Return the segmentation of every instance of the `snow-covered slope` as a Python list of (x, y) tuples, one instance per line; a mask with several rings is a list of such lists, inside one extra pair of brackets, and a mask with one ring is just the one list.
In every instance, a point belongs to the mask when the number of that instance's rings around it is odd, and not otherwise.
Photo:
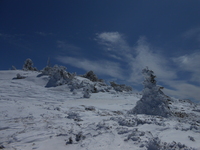
[[(83, 89), (77, 89), (75, 94), (67, 85), (47, 88), (45, 86), (49, 80), (48, 76), (42, 76), (37, 72), (15, 70), (13, 71), (0, 71), (0, 149), (17, 150), (30, 150), (34, 149), (39, 150), (77, 150), (81, 149), (94, 150), (105, 150), (109, 149), (122, 150), (156, 150), (165, 149), (169, 150), (174, 149), (200, 149), (200, 107), (188, 101), (173, 99), (170, 103), (170, 108), (173, 112), (174, 116), (169, 118), (165, 118), (157, 116), (143, 115), (133, 115), (126, 113), (134, 107), (136, 103), (141, 97), (141, 95), (132, 93), (122, 92), (117, 93), (113, 91), (107, 92), (92, 93), (91, 97), (88, 99), (83, 98)], [(14, 79), (17, 73), (27, 77), (24, 79)], [(75, 77), (80, 81), (86, 79), (79, 77)]]

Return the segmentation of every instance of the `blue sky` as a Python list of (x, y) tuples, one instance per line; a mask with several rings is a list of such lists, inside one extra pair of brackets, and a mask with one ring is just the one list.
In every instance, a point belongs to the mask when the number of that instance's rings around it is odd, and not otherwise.
[(189, 98), (195, 101), (200, 101), (200, 4), (200, 0), (150, 0), (124, 0), (41, 0), (0, 0), (0, 70), (8, 70), (13, 65), (20, 70), (26, 58), (31, 58), (38, 69), (45, 67), (49, 56), (52, 65), (56, 64), (66, 66), (69, 72), (77, 72), (77, 74), (83, 74), (87, 71), (92, 70), (100, 77), (108, 81), (116, 81), (119, 83), (125, 83), (132, 86), (137, 90), (142, 91), (142, 79), (141, 70), (147, 66), (156, 73), (158, 84), (165, 86), (164, 93), (180, 98)]

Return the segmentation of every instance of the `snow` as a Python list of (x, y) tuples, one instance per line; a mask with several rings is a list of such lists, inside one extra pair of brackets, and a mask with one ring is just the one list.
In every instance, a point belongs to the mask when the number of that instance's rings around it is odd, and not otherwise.
[[(0, 147), (10, 150), (53, 150), (57, 149), (62, 150), (66, 149), (71, 150), (87, 149), (92, 150), (105, 150), (109, 149), (122, 150), (127, 150), (176, 149), (200, 149), (200, 106), (191, 102), (186, 100), (171, 99), (170, 109), (177, 115), (167, 118), (142, 114), (137, 115), (126, 113), (135, 107), (137, 101), (141, 98), (140, 94), (128, 92), (116, 92), (112, 90), (108, 92), (91, 93), (90, 99), (83, 98), (83, 88), (76, 89), (76, 93), (72, 92), (68, 85), (47, 88), (45, 87), (49, 80), (47, 75), (40, 76), (39, 72), (32, 71), (11, 70), (7, 71), (0, 71)], [(22, 79), (15, 79), (17, 74), (27, 78)], [(75, 78), (80, 81), (88, 80), (79, 76)], [(70, 143), (70, 137), (72, 140)]]

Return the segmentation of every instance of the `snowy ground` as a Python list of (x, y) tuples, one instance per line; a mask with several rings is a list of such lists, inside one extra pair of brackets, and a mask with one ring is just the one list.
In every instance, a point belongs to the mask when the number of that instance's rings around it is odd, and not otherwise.
[[(39, 150), (77, 150), (81, 149), (86, 150), (106, 150), (110, 149), (121, 150), (139, 150), (180, 149), (200, 149), (200, 107), (188, 101), (174, 99), (171, 103), (171, 110), (175, 111), (176, 117), (164, 118), (158, 116), (138, 115), (128, 115), (127, 112), (135, 106), (136, 102), (140, 99), (141, 95), (130, 93), (116, 93), (112, 92), (98, 93), (93, 94), (89, 99), (84, 99), (81, 88), (75, 95), (67, 86), (67, 85), (49, 88), (44, 88), (49, 78), (46, 76), (41, 76), (36, 72), (27, 72), (17, 70), (13, 71), (0, 71), (0, 149), (17, 150), (30, 150), (34, 149)], [(27, 77), (24, 79), (13, 79), (17, 73)]]

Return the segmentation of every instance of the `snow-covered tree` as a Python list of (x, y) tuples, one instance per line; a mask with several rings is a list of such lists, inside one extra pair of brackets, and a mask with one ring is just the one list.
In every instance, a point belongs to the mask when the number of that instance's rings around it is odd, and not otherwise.
[(75, 74), (68, 73), (66, 70), (66, 67), (62, 66), (55, 65), (54, 67), (46, 67), (45, 66), (46, 70), (43, 69), (43, 73), (49, 75), (50, 77), (50, 79), (46, 86), (48, 87), (61, 85), (65, 84), (69, 82), (74, 78)]
[(102, 79), (98, 79), (98, 78), (94, 72), (92, 71), (87, 72), (84, 76), (83, 74), (82, 77), (86, 78), (94, 82), (103, 82), (103, 80)]
[(15, 76), (17, 76), (16, 79), (23, 79), (27, 77), (20, 75), (19, 73)]
[(164, 87), (157, 86), (156, 83), (155, 76), (153, 71), (148, 69), (148, 67), (144, 69), (143, 68), (142, 73), (144, 77), (144, 81), (143, 83), (144, 87), (143, 94), (142, 98), (138, 101), (136, 105), (133, 109), (129, 111), (129, 113), (134, 114), (143, 114), (152, 115), (156, 115), (164, 117), (168, 117), (172, 115), (172, 114), (168, 105), (168, 103), (167, 96), (160, 90)]
[(53, 71), (53, 67), (47, 66), (46, 67), (42, 69), (42, 74), (44, 75), (48, 75), (52, 74)]
[(83, 88), (83, 97), (86, 98), (90, 98), (91, 94), (90, 95), (92, 88), (91, 90), (91, 86), (88, 84), (87, 86)]
[(31, 70), (29, 71), (36, 71), (38, 70), (34, 67), (33, 66), (33, 61), (29, 58), (25, 60), (25, 62), (23, 66), (23, 70), (27, 71)]
[(15, 75), (17, 76), (12, 79), (23, 79), (27, 77), (25, 76), (24, 76), (18, 73), (18, 74)]
[(128, 86), (127, 86), (124, 84), (118, 84), (114, 82), (110, 82), (111, 87), (113, 87), (115, 91), (123, 92), (124, 91), (128, 91), (126, 92), (131, 91), (132, 91), (132, 87)]

